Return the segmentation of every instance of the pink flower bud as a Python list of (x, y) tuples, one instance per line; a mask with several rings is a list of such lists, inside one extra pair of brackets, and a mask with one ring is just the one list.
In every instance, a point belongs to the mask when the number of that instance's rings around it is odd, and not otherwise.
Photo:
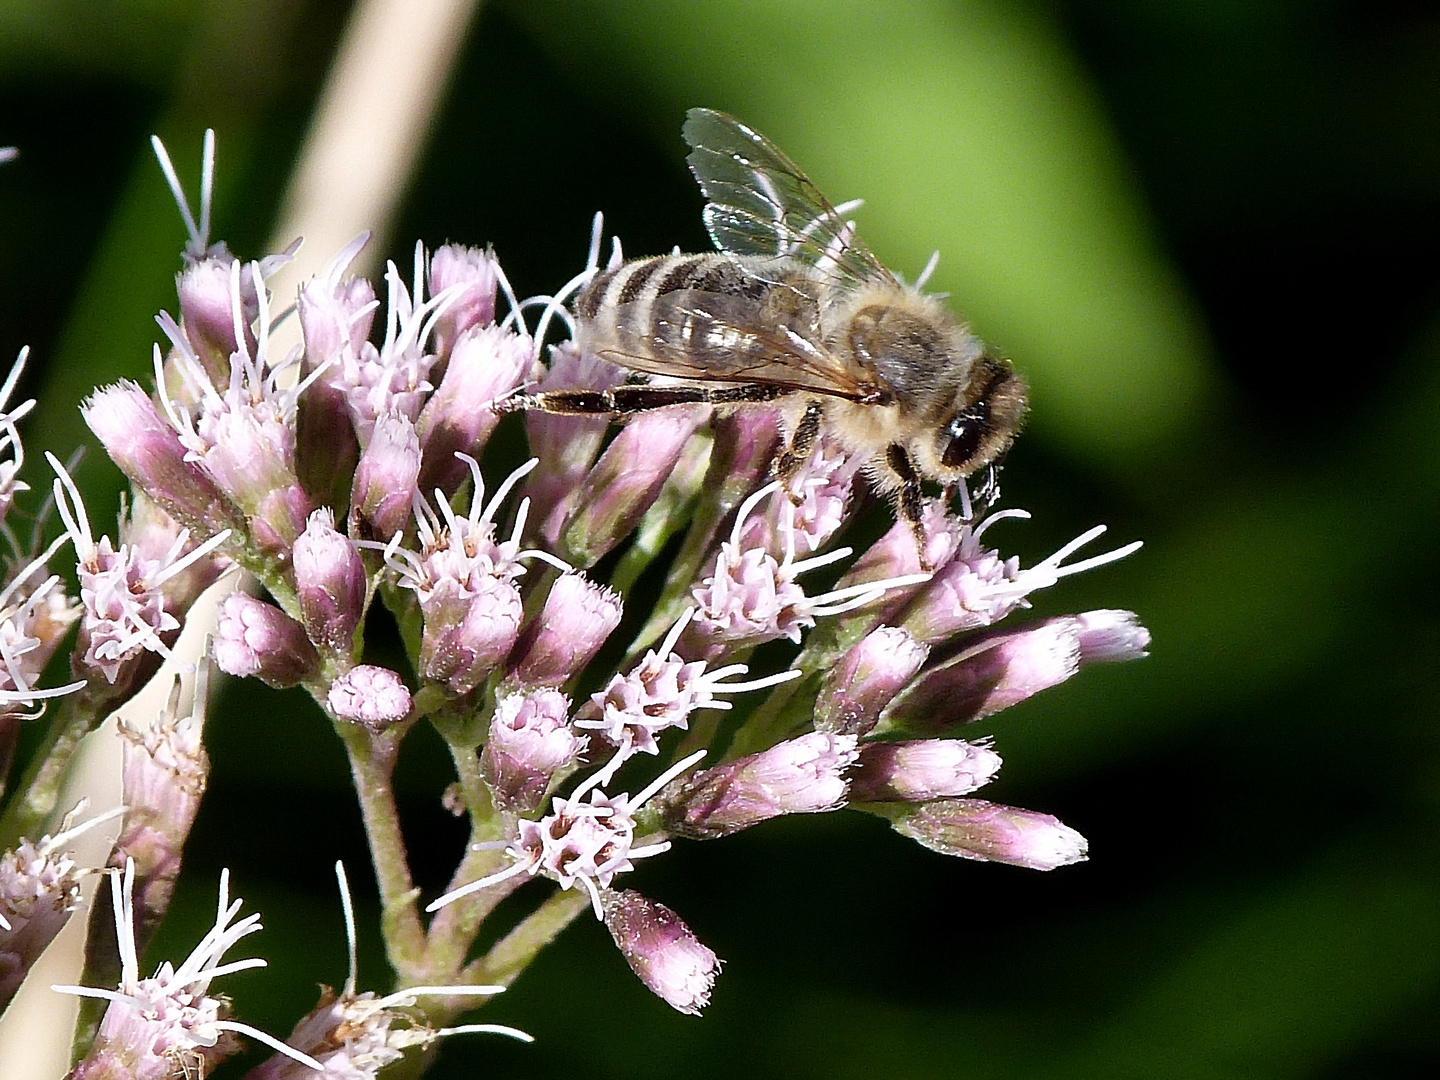
[(604, 921), (626, 961), (644, 984), (663, 1000), (682, 1013), (697, 1015), (709, 1003), (711, 991), (721, 964), (713, 951), (703, 945), (672, 910), (633, 891), (606, 891), (602, 899)]
[(410, 525), (421, 462), (420, 441), (410, 420), (401, 415), (387, 414), (376, 421), (369, 445), (362, 454), (355, 474), (351, 498), (352, 532), (365, 538), (387, 541)]
[[(230, 357), (238, 348), (235, 332), (234, 297), (232, 290), (232, 267), (236, 259), (227, 252), (191, 262), (177, 277), (177, 288), (183, 331), (215, 385), (222, 386), (229, 380)], [(253, 353), (257, 343), (250, 328), (259, 310), (254, 278), (250, 266), (243, 266), (241, 273), (241, 324), (245, 337), (245, 346)]]
[(334, 682), (327, 697), (328, 708), (338, 718), (358, 723), (378, 733), (407, 716), (412, 704), (411, 694), (397, 673), (389, 669), (372, 665), (358, 665)]
[(176, 432), (160, 415), (153, 401), (135, 384), (129, 381), (97, 390), (82, 406), (83, 418), (114, 461), (137, 488), (145, 491), (183, 525), (207, 537), (228, 528), (243, 529), (243, 520), (230, 501), (195, 463), (187, 459), (187, 453)]
[(469, 475), (466, 463), (455, 456), (458, 451), (478, 458), (500, 415), (486, 406), (517, 388), (529, 373), (535, 358), (535, 344), (529, 337), (491, 325), (476, 325), (465, 331), (455, 344), (443, 377), (420, 414), (416, 427), (423, 453), (422, 490), (429, 491), (437, 487), (451, 492)]
[[(539, 535), (551, 546), (556, 546), (570, 511), (583, 493), (580, 485), (598, 454), (610, 424), (609, 417), (552, 415), (536, 410), (526, 413), (528, 444), (541, 465), (529, 476), (524, 494), (532, 500), (532, 513)], [(624, 375), (619, 369), (593, 356), (582, 355), (571, 342), (550, 348), (550, 366), (537, 385), (536, 391), (587, 389), (600, 390), (619, 384)]]
[(305, 283), (299, 293), (298, 312), (308, 364), (312, 371), (322, 363), (333, 360), (346, 350), (356, 352), (369, 337), (375, 310), (375, 292), (371, 283), (363, 278), (351, 277), (342, 280), (342, 276), (368, 237), (361, 237), (351, 243), (330, 263), (325, 272)]
[(566, 527), (563, 538), (565, 551), (576, 564), (589, 567), (632, 531), (657, 496), (692, 436), (710, 411), (706, 407), (678, 406), (655, 410), (632, 419), (609, 446), (581, 485), (582, 496)]
[(353, 634), (363, 613), (366, 598), (367, 576), (361, 557), (353, 542), (334, 528), (333, 514), (328, 508), (315, 511), (310, 517), (305, 530), (294, 545), (293, 565), (304, 625), (312, 643), (348, 657), (354, 648)]
[(577, 735), (568, 723), (569, 700), (554, 689), (540, 689), (527, 694), (510, 694), (499, 697), (481, 759), (481, 771), (498, 808), (515, 814), (528, 814), (539, 807), (555, 774), (573, 764), (585, 748), (587, 739)]
[(711, 839), (732, 834), (768, 819), (789, 813), (820, 812), (837, 809), (846, 795), (845, 771), (858, 759), (856, 737), (815, 732), (782, 742), (765, 751), (679, 779), (662, 797), (661, 813), (669, 832), (698, 839)]
[(443, 581), (422, 605), (425, 621), (420, 654), (420, 669), (425, 679), (444, 685), (452, 694), (464, 694), (477, 687), (514, 647), (523, 615), (523, 606), (518, 590), (508, 579), (492, 574), (475, 575), (468, 588), (462, 589), (452, 580)]
[(934, 851), (965, 858), (1006, 863), (1043, 871), (1085, 860), (1088, 844), (1084, 837), (1052, 816), (976, 799), (944, 799), (903, 808), (891, 819), (895, 830)]
[(283, 688), (295, 685), (315, 674), (319, 667), (319, 659), (302, 626), (278, 608), (246, 594), (237, 592), (226, 598), (220, 609), (215, 639), (212, 644), (212, 655), (223, 672), (240, 677), (257, 677), (272, 687)]
[(581, 672), (620, 622), (623, 607), (618, 595), (578, 574), (564, 574), (555, 580), (540, 614), (529, 623), (515, 650), (516, 661), (512, 676), (523, 686), (558, 686)]
[(1150, 636), (1130, 612), (1098, 611), (1079, 616), (1058, 617), (1015, 632), (999, 634), (978, 643), (954, 659), (927, 672), (887, 710), (880, 725), (883, 731), (938, 735), (958, 725), (989, 716), (1067, 680), (1087, 663), (1129, 660), (1143, 655)]
[(916, 642), (903, 628), (881, 627), (873, 631), (848, 651), (826, 675), (817, 698), (814, 715), (816, 730), (862, 735), (873, 728), (882, 710), (918, 671), (929, 653), (929, 647)]
[(849, 796), (852, 801), (897, 801), (916, 802), (968, 794), (989, 782), (1001, 766), (1000, 756), (987, 746), (958, 740), (922, 740), (899, 742), (872, 742), (860, 746), (859, 760), (851, 776)]
[(1111, 609), (1100, 609), (1076, 615), (1081, 665), (1096, 662), (1120, 662), (1145, 657), (1152, 637), (1133, 612)]
[(435, 250), (430, 259), (430, 292), (433, 297), (448, 292), (448, 301), (436, 324), (434, 339), (437, 354), (442, 357), (449, 355), (459, 338), (469, 329), (494, 323), (496, 296), (499, 277), (498, 266), (492, 254), (477, 248), (448, 243)]

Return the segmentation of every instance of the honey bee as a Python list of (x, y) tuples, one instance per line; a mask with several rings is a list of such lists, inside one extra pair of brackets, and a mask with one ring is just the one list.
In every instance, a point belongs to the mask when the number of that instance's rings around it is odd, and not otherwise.
[(728, 114), (701, 108), (689, 110), (682, 132), (691, 150), (687, 160), (705, 196), (704, 220), (717, 253), (664, 255), (630, 261), (592, 276), (574, 301), (578, 348), (638, 374), (667, 377), (663, 383), (625, 384), (606, 391), (556, 391), (508, 399), (503, 408), (626, 416), (656, 408), (695, 402), (727, 407), (766, 402), (782, 407), (788, 439), (773, 463), (775, 477), (788, 481), (808, 458), (822, 431), (863, 460), (870, 483), (914, 529), (923, 553), (922, 481), (936, 481), (954, 494), (969, 476), (986, 469), (984, 490), (993, 490), (996, 467), (1018, 432), (1026, 411), (1026, 388), (1007, 360), (994, 356), (936, 299), (904, 285), (878, 261), (805, 174), (768, 139)]

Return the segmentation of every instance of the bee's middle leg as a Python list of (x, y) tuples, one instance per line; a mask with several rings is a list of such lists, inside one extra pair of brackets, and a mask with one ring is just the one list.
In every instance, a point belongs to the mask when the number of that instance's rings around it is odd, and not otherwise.
[(923, 523), (923, 494), (920, 478), (906, 449), (901, 444), (892, 444), (886, 449), (885, 462), (899, 482), (892, 497), (897, 518), (906, 522), (910, 527), (915, 537), (918, 561), (922, 572), (932, 571), (926, 552), (927, 539)]
[[(790, 482), (808, 460), (819, 434), (823, 418), (823, 403), (813, 399), (808, 402), (805, 410), (793, 433), (788, 446), (776, 455), (772, 468), (773, 475), (788, 487)], [(792, 491), (788, 493), (792, 502), (798, 505), (803, 501), (803, 496)]]

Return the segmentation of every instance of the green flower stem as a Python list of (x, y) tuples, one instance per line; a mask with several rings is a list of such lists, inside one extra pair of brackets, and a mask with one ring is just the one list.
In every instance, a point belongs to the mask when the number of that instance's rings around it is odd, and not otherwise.
[(377, 736), (356, 725), (337, 721), (335, 726), (347, 750), (382, 901), (382, 929), (389, 961), (402, 980), (422, 980), (426, 973), (426, 940), (417, 909), (418, 894), (409, 868), (392, 787), (393, 771), (404, 725)]
[(46, 821), (54, 809), (74, 755), (84, 737), (97, 728), (120, 696), (105, 693), (108, 688), (102, 687), (96, 692), (89, 686), (61, 699), (53, 714), (44, 738), (15, 790), (15, 797), (0, 819), (0, 849), (11, 849), (23, 836), (37, 841)]
[(461, 981), (470, 984), (495, 984), (509, 986), (534, 958), (539, 951), (553, 941), (570, 922), (590, 905), (589, 896), (582, 887), (567, 891), (557, 891), (529, 916), (492, 947), (490, 951), (467, 966), (461, 973)]

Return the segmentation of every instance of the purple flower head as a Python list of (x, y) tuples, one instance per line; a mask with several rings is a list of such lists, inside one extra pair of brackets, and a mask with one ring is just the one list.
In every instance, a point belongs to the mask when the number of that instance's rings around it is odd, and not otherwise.
[(256, 677), (276, 689), (294, 686), (318, 674), (320, 659), (303, 626), (275, 606), (242, 592), (236, 592), (226, 598), (220, 608), (215, 636), (211, 648), (213, 657), (222, 671), (237, 677)]
[(359, 552), (352, 541), (335, 529), (333, 512), (324, 507), (311, 515), (293, 550), (293, 566), (304, 626), (311, 642), (348, 658), (354, 646), (353, 636), (364, 610), (367, 594), (367, 574)]
[(486, 406), (518, 388), (534, 366), (535, 345), (531, 338), (503, 327), (477, 324), (464, 331), (450, 353), (444, 376), (420, 413), (416, 426), (425, 461), (421, 483), (425, 489), (440, 488), (450, 492), (469, 475), (462, 454), (477, 458), (498, 421), (500, 415)]
[(538, 689), (525, 694), (505, 694), (498, 699), (481, 760), (482, 774), (497, 805), (507, 811), (521, 814), (533, 812), (540, 805), (553, 777), (576, 762), (587, 745), (587, 739), (575, 733), (568, 721), (569, 699), (554, 689)]
[(938, 852), (976, 860), (1001, 862), (1046, 871), (1085, 860), (1088, 844), (1084, 837), (1052, 816), (975, 799), (942, 799), (898, 808), (891, 821), (897, 831)]
[(375, 420), (369, 442), (359, 459), (352, 486), (352, 529), (363, 538), (386, 540), (403, 533), (409, 526), (419, 492), (418, 486), (422, 457), (419, 439), (410, 420), (403, 415), (388, 414)]
[(848, 455), (827, 436), (818, 440), (809, 458), (783, 486), (771, 496), (766, 513), (750, 518), (743, 540), (747, 547), (761, 547), (781, 558), (788, 551), (803, 555), (815, 553), (837, 532), (844, 521), (861, 461)]
[(492, 253), (477, 248), (447, 243), (436, 249), (429, 259), (429, 277), (432, 296), (446, 295), (449, 300), (434, 330), (436, 349), (440, 355), (453, 358), (452, 350), (462, 335), (473, 328), (482, 327), (495, 323), (496, 300), (501, 271)]
[(915, 802), (968, 794), (989, 782), (1001, 767), (1001, 759), (987, 744), (952, 740), (922, 740), (902, 742), (879, 741), (861, 745), (859, 759), (851, 778), (849, 796), (854, 801), (900, 801)]
[(795, 579), (808, 571), (842, 560), (853, 553), (848, 547), (797, 562), (792, 548), (779, 561), (762, 547), (745, 547), (743, 540), (748, 517), (760, 501), (779, 489), (778, 481), (757, 490), (740, 508), (731, 538), (722, 544), (711, 575), (692, 591), (698, 608), (695, 620), (695, 634), (714, 654), (737, 644), (754, 644), (783, 637), (798, 642), (804, 629), (814, 626), (817, 617), (844, 612), (876, 601), (888, 590), (926, 581), (930, 575), (917, 573), (840, 588), (809, 598)]
[(301, 287), (298, 303), (298, 313), (304, 340), (307, 363), (312, 370), (324, 366), (339, 365), (342, 354), (356, 355), (368, 339), (378, 303), (372, 286), (366, 279), (344, 276), (350, 265), (369, 240), (371, 235), (365, 231), (355, 238), (330, 261), (322, 272)]
[(583, 671), (603, 643), (620, 623), (622, 608), (620, 597), (609, 589), (591, 582), (579, 573), (565, 573), (554, 580), (541, 613), (525, 628), (514, 654), (513, 678), (521, 685), (532, 686), (558, 685)]
[(1004, 558), (981, 543), (982, 535), (995, 523), (1010, 518), (1027, 518), (1025, 511), (1014, 510), (998, 513), (973, 526), (962, 526), (959, 546), (948, 564), (936, 573), (934, 580), (913, 598), (901, 623), (918, 640), (931, 643), (962, 632), (991, 625), (1025, 604), (1029, 593), (1052, 586), (1062, 578), (1123, 558), (1139, 548), (1139, 541), (1094, 557), (1064, 566), (1064, 559), (1105, 532), (1105, 526), (1096, 526), (1030, 569), (1021, 569), (1018, 557)]
[(162, 587), (169, 579), (204, 557), (229, 538), (225, 532), (183, 554), (189, 540), (188, 532), (182, 532), (167, 553), (158, 559), (145, 558), (125, 543), (116, 551), (108, 536), (94, 542), (81, 496), (69, 474), (53, 455), (46, 455), (57, 475), (54, 485), (56, 505), (77, 554), (81, 601), (84, 608), (75, 666), (78, 673), (99, 673), (112, 685), (141, 653), (148, 650), (168, 657), (170, 641), (181, 624), (167, 607)]
[(633, 891), (621, 890), (602, 893), (604, 921), (616, 944), (634, 972), (648, 988), (678, 1011), (697, 1016), (708, 1003), (721, 963), (714, 952), (700, 942), (681, 919), (670, 909)]
[(592, 696), (590, 706), (575, 723), (578, 728), (596, 731), (619, 750), (618, 758), (637, 752), (654, 755), (660, 752), (655, 736), (671, 728), (687, 728), (689, 714), (699, 709), (730, 709), (731, 704), (716, 697), (717, 693), (736, 693), (765, 688), (799, 676), (799, 671), (786, 671), (757, 681), (738, 683), (720, 681), (729, 676), (748, 672), (745, 664), (735, 664), (708, 672), (705, 661), (684, 662), (673, 650), (694, 613), (689, 611), (673, 626), (656, 651), (651, 649), (627, 676), (615, 675), (604, 689)]
[(425, 623), (419, 658), (421, 674), (428, 680), (444, 685), (451, 694), (464, 694), (474, 689), (509, 655), (518, 638), (523, 615), (523, 602), (513, 580), (494, 574), (475, 574), (463, 585), (456, 579), (443, 579), (420, 604)]
[(817, 698), (814, 714), (816, 729), (862, 735), (874, 727), (883, 709), (910, 681), (925, 661), (930, 650), (901, 628), (883, 626), (873, 631), (849, 650), (825, 676)]
[(63, 538), (13, 577), (0, 593), (0, 723), (17, 718), (36, 718), (43, 712), (42, 701), (74, 692), (85, 685), (83, 679), (57, 688), (41, 689), (36, 685), (46, 665), (74, 622), (81, 616), (82, 608), (66, 595), (57, 575), (36, 582), (46, 568), (46, 561), (68, 536)]
[(783, 814), (820, 812), (838, 809), (847, 792), (846, 772), (858, 759), (856, 737), (814, 732), (780, 743), (763, 752), (693, 774), (676, 783), (663, 797), (661, 812), (667, 826), (673, 833), (698, 839), (711, 839), (732, 834)]
[(379, 733), (409, 715), (412, 703), (410, 692), (398, 674), (389, 669), (373, 665), (357, 665), (333, 682), (327, 696), (327, 706), (337, 718), (357, 723)]

